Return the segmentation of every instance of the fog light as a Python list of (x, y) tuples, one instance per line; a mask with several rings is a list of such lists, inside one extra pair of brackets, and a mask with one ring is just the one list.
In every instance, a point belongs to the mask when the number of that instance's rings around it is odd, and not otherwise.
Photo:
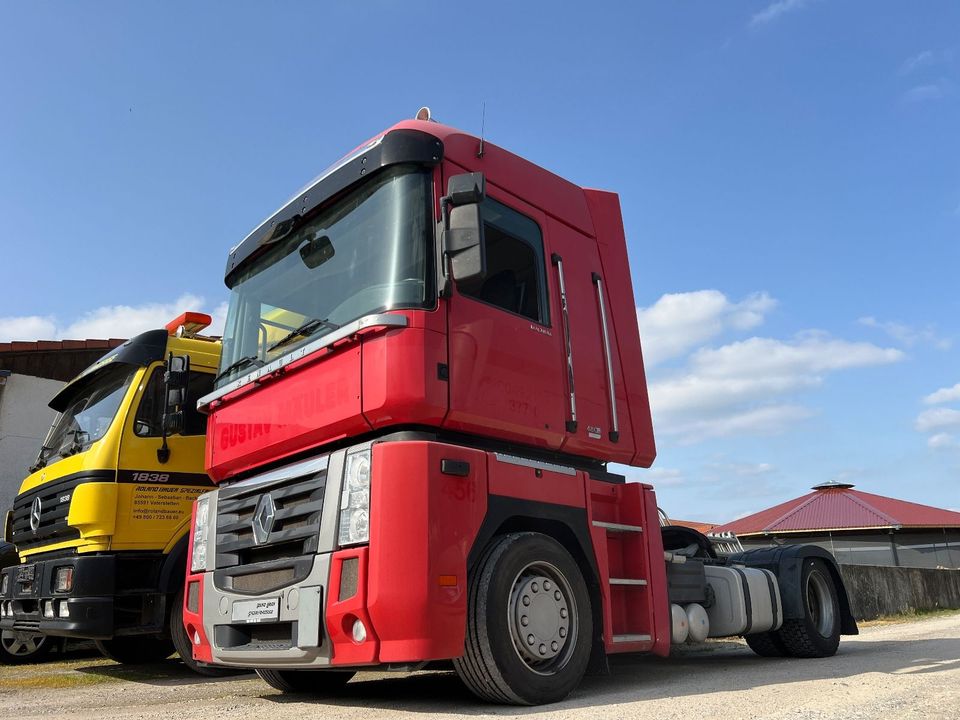
[(49, 618), (55, 618), (53, 600), (44, 600), (42, 603), (44, 617)]
[(67, 600), (58, 600), (57, 603), (57, 610), (59, 618), (70, 618), (70, 613), (69, 608)]
[(358, 619), (354, 621), (352, 628), (352, 638), (357, 644), (365, 642), (367, 636), (366, 629), (361, 620)]
[(72, 588), (74, 569), (71, 565), (57, 568), (55, 576), (55, 592), (69, 592)]

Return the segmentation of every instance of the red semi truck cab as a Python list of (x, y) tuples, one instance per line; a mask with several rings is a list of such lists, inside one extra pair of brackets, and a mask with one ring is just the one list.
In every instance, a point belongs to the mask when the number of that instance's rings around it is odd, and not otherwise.
[[(195, 504), (183, 618), (198, 661), (254, 669), (280, 690), (333, 689), (361, 668), (418, 668), (430, 661), (451, 661), (469, 688), (490, 701), (529, 704), (561, 699), (612, 652), (668, 652), (684, 606), (708, 604), (704, 566), (714, 561), (671, 550), (691, 546), (687, 536), (671, 539), (665, 552), (653, 489), (606, 470), (608, 461), (648, 468), (655, 450), (624, 231), (616, 194), (577, 186), (489, 142), (426, 119), (400, 122), (349, 154), (290, 200), (230, 252), (225, 281), (231, 292), (216, 390), (198, 403), (208, 417), (207, 470), (219, 487)], [(697, 571), (684, 605), (668, 592), (667, 576), (687, 560)], [(775, 633), (785, 614), (765, 584), (770, 615), (745, 631)], [(751, 580), (769, 584), (781, 559), (758, 558), (771, 567)], [(834, 594), (837, 622), (846, 621), (842, 583)]]

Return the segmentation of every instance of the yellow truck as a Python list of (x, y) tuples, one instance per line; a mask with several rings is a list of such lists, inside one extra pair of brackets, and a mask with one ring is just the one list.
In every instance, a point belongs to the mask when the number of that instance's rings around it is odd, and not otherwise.
[(196, 411), (196, 400), (211, 392), (220, 354), (220, 340), (199, 334), (211, 321), (201, 313), (185, 313), (161, 329), (145, 332), (115, 348), (62, 388), (49, 405), (59, 413), (4, 522), (4, 538), (15, 545), (20, 561), (0, 574), (0, 626), (9, 661), (23, 660), (51, 645), (50, 638), (92, 638), (104, 655), (124, 664), (158, 661), (177, 651), (188, 666), (204, 675), (222, 672), (194, 661), (182, 621), (182, 596), (191, 507), (196, 496), (213, 486), (204, 470), (205, 417)]

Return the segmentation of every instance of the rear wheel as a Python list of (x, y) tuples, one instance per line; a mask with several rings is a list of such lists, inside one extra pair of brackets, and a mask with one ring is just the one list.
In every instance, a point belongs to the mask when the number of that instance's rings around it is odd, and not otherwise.
[(185, 665), (194, 672), (200, 675), (208, 677), (226, 677), (243, 672), (232, 669), (200, 664), (193, 658), (192, 647), (192, 642), (188, 635), (183, 622), (183, 593), (181, 589), (173, 598), (173, 606), (170, 613), (170, 623), (169, 632), (174, 648)]
[(790, 656), (807, 658), (832, 656), (837, 652), (840, 636), (840, 613), (836, 590), (833, 579), (825, 563), (818, 559), (806, 559), (802, 570), (800, 590), (802, 594), (804, 618), (785, 620), (777, 635)]
[(99, 640), (95, 642), (97, 648), (106, 657), (122, 664), (146, 664), (160, 662), (174, 653), (174, 645), (168, 637), (148, 636), (121, 636), (106, 640)]
[(319, 695), (331, 695), (341, 690), (354, 675), (354, 672), (328, 671), (279, 670), (263, 669), (257, 669), (256, 673), (272, 687), (286, 693), (309, 693)]
[(499, 537), (488, 547), (469, 581), (466, 637), (463, 657), (453, 660), (456, 671), (467, 687), (481, 699), (502, 704), (533, 705), (559, 701), (568, 695), (581, 681), (589, 661), (593, 632), (590, 597), (579, 567), (564, 547), (548, 536), (535, 533), (517, 533)]
[(0, 634), (0, 663), (11, 664), (21, 664), (39, 662), (45, 659), (55, 645), (55, 641), (47, 636), (28, 632), (3, 630)]
[(789, 654), (776, 632), (769, 632), (750, 635), (744, 637), (749, 647), (758, 655), (764, 657), (782, 657)]

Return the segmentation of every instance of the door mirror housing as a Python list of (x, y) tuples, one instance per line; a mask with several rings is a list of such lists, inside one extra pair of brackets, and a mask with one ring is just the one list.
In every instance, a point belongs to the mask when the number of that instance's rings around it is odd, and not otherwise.
[(166, 463), (170, 455), (170, 450), (167, 443), (167, 436), (182, 432), (184, 425), (184, 415), (183, 408), (187, 401), (187, 390), (189, 381), (190, 363), (189, 356), (177, 356), (169, 354), (164, 375), (165, 396), (164, 410), (161, 422), (162, 440), (162, 445), (157, 451), (157, 458), (160, 463)]
[(485, 179), (483, 173), (469, 173), (449, 177), (447, 193), (441, 200), (444, 218), (443, 243), (444, 254), (450, 261), (451, 274), (460, 287), (468, 290), (477, 289), (486, 276), (486, 256), (482, 214), (480, 205), (485, 197)]

